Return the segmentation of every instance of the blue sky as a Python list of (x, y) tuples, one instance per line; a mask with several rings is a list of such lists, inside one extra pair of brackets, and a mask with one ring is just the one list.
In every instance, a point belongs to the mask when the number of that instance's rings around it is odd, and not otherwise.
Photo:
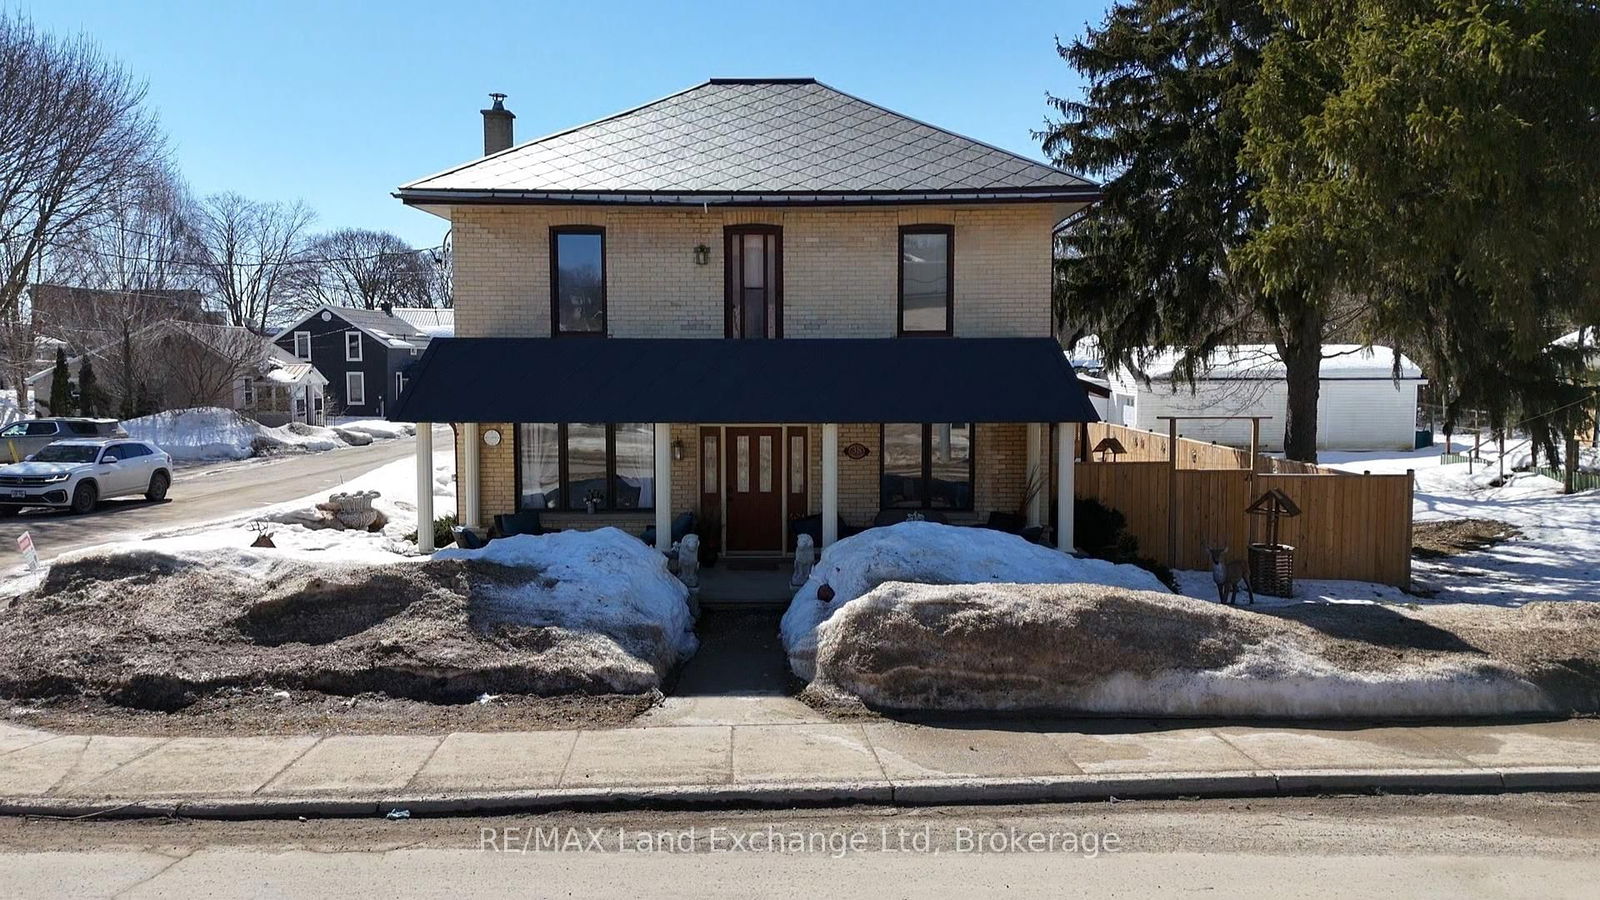
[(1045, 93), (1074, 94), (1080, 83), (1054, 52), (1053, 37), (1071, 38), (1102, 15), (1107, 0), (1040, 2), (808, 2), (783, 6), (765, 3), (500, 2), (389, 0), (366, 2), (191, 2), (175, 0), (0, 0), (0, 8), (23, 12), (48, 31), (87, 33), (149, 84), (149, 96), (172, 140), (180, 168), (198, 194), (232, 189), (255, 199), (304, 200), (318, 212), (320, 228), (363, 227), (391, 229), (418, 246), (435, 244), (447, 229), (443, 220), (401, 206), (389, 193), (406, 181), (477, 156), (481, 150), (480, 110), (492, 89), (509, 93), (519, 141), (606, 115), (717, 76), (810, 76), (884, 106), (1032, 157), (1042, 156), (1030, 135), (1046, 117)]

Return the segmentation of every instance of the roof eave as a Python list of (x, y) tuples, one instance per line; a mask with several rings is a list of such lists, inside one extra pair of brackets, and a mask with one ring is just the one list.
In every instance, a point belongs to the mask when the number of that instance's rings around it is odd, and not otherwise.
[(1043, 203), (1093, 203), (1101, 200), (1101, 191), (1092, 185), (1055, 188), (1001, 189), (969, 191), (765, 192), (545, 191), (402, 189), (393, 194), (407, 205), (422, 207), (445, 205), (618, 205), (643, 206), (818, 206)]

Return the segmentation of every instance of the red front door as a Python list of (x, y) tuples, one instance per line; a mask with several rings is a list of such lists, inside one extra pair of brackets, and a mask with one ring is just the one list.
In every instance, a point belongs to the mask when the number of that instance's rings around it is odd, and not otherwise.
[(775, 427), (727, 427), (724, 441), (727, 550), (732, 551), (781, 553), (783, 548), (783, 474), (781, 468), (783, 449), (783, 430)]

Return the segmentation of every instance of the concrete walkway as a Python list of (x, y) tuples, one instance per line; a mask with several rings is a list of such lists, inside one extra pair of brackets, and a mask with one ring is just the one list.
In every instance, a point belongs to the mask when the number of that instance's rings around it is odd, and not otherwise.
[(64, 735), (0, 724), (0, 814), (250, 816), (373, 815), (397, 808), (423, 813), (669, 805), (789, 806), (813, 804), (1011, 802), (1150, 796), (1223, 796), (1326, 791), (1600, 789), (1600, 721), (1363, 727), (1214, 726), (1120, 720), (1041, 722), (994, 727), (937, 727), (889, 721), (846, 723), (829, 720), (789, 697), (676, 697), (626, 729), (407, 736), (328, 736), (180, 738)]

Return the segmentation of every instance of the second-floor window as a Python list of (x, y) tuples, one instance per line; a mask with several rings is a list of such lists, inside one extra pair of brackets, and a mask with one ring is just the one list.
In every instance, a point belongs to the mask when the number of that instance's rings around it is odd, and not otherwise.
[(606, 331), (605, 239), (604, 228), (589, 226), (563, 226), (551, 229), (550, 252), (552, 307), (552, 335), (604, 335)]
[(952, 335), (953, 299), (953, 227), (944, 225), (917, 225), (900, 228), (899, 328), (900, 334)]
[(294, 342), (294, 354), (297, 358), (308, 361), (311, 357), (311, 333), (307, 331), (296, 331), (293, 336)]
[(782, 235), (779, 226), (762, 225), (728, 226), (725, 231), (725, 328), (727, 337), (753, 339), (782, 338)]
[(363, 360), (362, 351), (361, 331), (346, 331), (344, 335), (345, 339), (346, 361), (359, 362)]

